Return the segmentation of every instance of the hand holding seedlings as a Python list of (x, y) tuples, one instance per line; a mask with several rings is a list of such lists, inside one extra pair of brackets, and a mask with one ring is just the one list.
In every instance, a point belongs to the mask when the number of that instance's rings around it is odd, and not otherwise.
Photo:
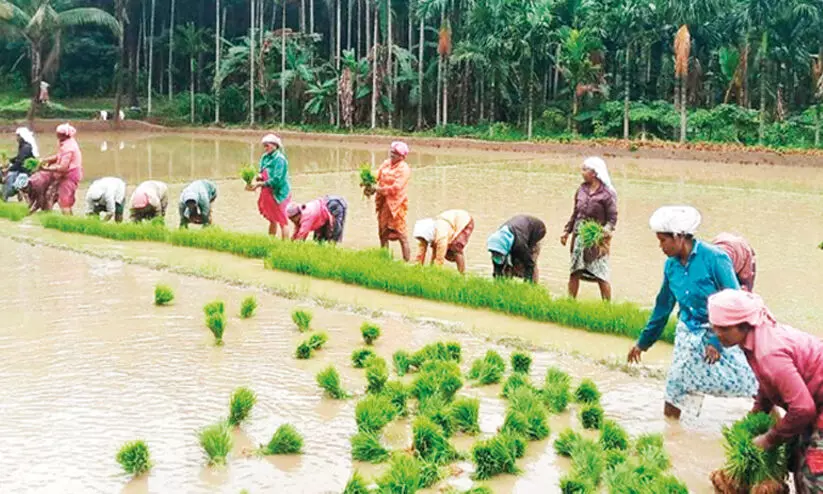
[(757, 447), (765, 451), (768, 447), (768, 443), (767, 439), (766, 434), (762, 434), (760, 435), (759, 435), (753, 439), (753, 444)]

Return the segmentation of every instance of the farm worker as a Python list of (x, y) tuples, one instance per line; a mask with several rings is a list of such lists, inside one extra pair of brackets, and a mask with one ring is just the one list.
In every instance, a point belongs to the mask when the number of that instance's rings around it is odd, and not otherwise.
[(181, 193), (179, 201), (180, 228), (188, 228), (189, 223), (200, 224), (207, 226), (211, 225), (212, 221), (212, 210), (211, 205), (217, 197), (217, 188), (215, 184), (208, 180), (197, 180), (188, 185)]
[(144, 220), (150, 220), (158, 216), (164, 219), (168, 203), (168, 187), (164, 182), (152, 180), (141, 182), (134, 191), (130, 199), (130, 209), (131, 217), (134, 222), (138, 222)]
[(17, 190), (14, 186), (16, 180), (19, 175), (29, 175), (30, 173), (24, 166), (26, 160), (39, 157), (39, 150), (33, 132), (23, 126), (15, 130), (18, 146), (17, 155), (10, 160), (8, 169), (6, 174), (2, 195), (3, 201), (7, 201)]
[(708, 298), (709, 319), (718, 338), (724, 347), (740, 347), (759, 381), (759, 388), (752, 412), (770, 412), (775, 405), (787, 411), (786, 415), (766, 433), (754, 439), (754, 445), (764, 449), (788, 442), (794, 447), (795, 464), (790, 466), (794, 474), (796, 492), (802, 494), (823, 492), (823, 340), (809, 334), (777, 322), (758, 295), (740, 290), (724, 290)]
[(753, 289), (756, 272), (756, 255), (752, 247), (743, 237), (729, 233), (719, 233), (712, 241), (713, 244), (723, 249), (731, 258), (734, 270), (742, 289), (751, 292)]
[(83, 178), (82, 155), (75, 137), (77, 130), (67, 122), (57, 127), (56, 133), (59, 144), (58, 153), (54, 156), (47, 158), (42, 162), (46, 164), (42, 169), (46, 171), (54, 172), (57, 176), (58, 203), (63, 214), (72, 215), (72, 207), (75, 202), (75, 194), (79, 183)]
[(313, 233), (314, 240), (322, 242), (327, 241), (335, 243), (342, 241), (343, 232), (345, 224), (347, 205), (345, 199), (339, 196), (329, 195), (302, 204), (298, 204), (294, 202), (290, 202), (287, 208), (287, 215), (294, 225), (295, 231), (292, 237), (293, 240), (304, 240), (308, 237), (309, 233)]
[(546, 233), (546, 227), (543, 221), (535, 217), (527, 215), (518, 215), (511, 218), (489, 237), (487, 241), (487, 250), (490, 252), (493, 264), (493, 274), (495, 278), (517, 276), (535, 284), (540, 277), (536, 263), (540, 253), (540, 244)]
[(404, 261), (408, 262), (410, 258), (410, 250), (407, 235), (407, 226), (408, 200), (407, 189), (411, 173), (410, 168), (405, 160), (409, 153), (409, 147), (405, 142), (396, 141), (390, 145), (390, 157), (382, 163), (378, 170), (376, 178), (377, 182), (375, 189), (376, 193), (375, 202), (378, 224), (378, 231), (381, 248), (388, 247), (389, 241), (399, 241)]
[(30, 177), (24, 174), (18, 175), (14, 187), (26, 196), (28, 202), (30, 214), (40, 211), (51, 211), (58, 200), (57, 182), (56, 175), (51, 172), (41, 170), (34, 173)]
[(679, 418), (682, 409), (687, 406), (695, 408), (699, 412), (703, 394), (724, 397), (753, 397), (757, 390), (757, 382), (740, 349), (734, 348), (723, 350), (709, 323), (707, 307), (708, 296), (724, 289), (740, 289), (729, 256), (719, 248), (696, 239), (694, 235), (701, 221), (701, 215), (695, 208), (688, 206), (666, 206), (658, 209), (650, 218), (650, 227), (656, 233), (661, 250), (667, 256), (662, 285), (657, 296), (652, 314), (637, 342), (628, 353), (628, 362), (639, 362), (642, 352), (647, 350), (660, 338), (675, 304), (679, 304), (679, 317), (677, 322), (673, 356), (666, 383), (664, 413), (668, 417)]
[(86, 194), (86, 215), (98, 215), (105, 212), (104, 221), (107, 221), (114, 217), (117, 223), (122, 222), (125, 204), (126, 190), (126, 183), (121, 179), (114, 177), (106, 177), (94, 181), (89, 188)]
[(260, 159), (259, 174), (253, 184), (247, 186), (247, 190), (252, 191), (260, 189), (258, 207), (260, 214), (269, 221), (269, 235), (276, 235), (279, 226), (281, 236), (284, 240), (288, 238), (288, 217), (286, 213), (286, 209), (291, 199), (291, 191), (288, 173), (288, 162), (283, 150), (282, 140), (274, 134), (268, 134), (263, 137), (261, 142), (265, 151)]
[(432, 264), (443, 265), (445, 260), (456, 262), (459, 273), (465, 273), (465, 258), (463, 252), (470, 238), (474, 228), (474, 220), (468, 212), (463, 210), (447, 210), (435, 218), (426, 218), (416, 222), (413, 231), (413, 237), (417, 239), (419, 248), (415, 263), (424, 264), (427, 251), (430, 245), (432, 249)]
[[(563, 247), (567, 244), (570, 234), (572, 238), (570, 249), (571, 260), (568, 287), (569, 295), (573, 298), (577, 297), (581, 280), (598, 282), (602, 300), (611, 300), (611, 292), (609, 259), (610, 243), (617, 221), (618, 212), (616, 191), (611, 181), (606, 164), (600, 157), (589, 157), (584, 160), (581, 169), (583, 181), (575, 195), (573, 211), (560, 240)], [(586, 221), (594, 221), (602, 227), (604, 238), (601, 245), (584, 247), (578, 234), (579, 226)]]
[(49, 96), (48, 89), (50, 84), (44, 81), (40, 81), (40, 88), (39, 92), (38, 99), (40, 103), (49, 103)]

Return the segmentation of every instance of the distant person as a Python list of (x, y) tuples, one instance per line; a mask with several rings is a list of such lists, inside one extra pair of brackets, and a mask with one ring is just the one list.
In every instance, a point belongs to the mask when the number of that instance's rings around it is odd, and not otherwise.
[(98, 216), (104, 212), (103, 221), (109, 221), (113, 216), (117, 223), (122, 222), (125, 205), (126, 189), (126, 184), (122, 179), (114, 177), (106, 177), (94, 181), (89, 187), (86, 193), (86, 215), (94, 215)]
[(789, 466), (793, 474), (796, 494), (823, 493), (823, 339), (777, 322), (758, 295), (738, 290), (724, 290), (709, 297), (708, 302), (709, 319), (718, 338), (724, 347), (741, 349), (760, 383), (752, 412), (770, 413), (776, 405), (786, 411), (785, 416), (766, 432), (752, 440), (757, 448), (768, 449), (783, 444), (788, 444), (790, 457), (795, 459)]
[(407, 191), (411, 173), (410, 167), (405, 160), (409, 153), (409, 148), (406, 143), (398, 141), (391, 143), (389, 159), (385, 160), (377, 171), (375, 191), (375, 204), (378, 221), (378, 231), (381, 248), (387, 248), (390, 241), (400, 241), (403, 259), (408, 262), (410, 258), (410, 251), (407, 232), (408, 195)]
[(150, 220), (156, 217), (165, 218), (166, 211), (168, 203), (168, 186), (164, 182), (152, 180), (141, 182), (134, 191), (130, 200), (130, 215), (133, 222), (139, 222), (145, 220)]
[(40, 103), (45, 104), (49, 104), (49, 90), (50, 84), (44, 81), (41, 81), (39, 90), (38, 99)]
[(416, 222), (413, 231), (413, 236), (418, 242), (418, 253), (414, 262), (424, 265), (428, 248), (431, 247), (432, 253), (431, 264), (443, 266), (445, 260), (456, 263), (459, 273), (465, 273), (465, 263), (464, 250), (474, 230), (474, 220), (467, 211), (454, 209), (445, 211), (435, 218), (426, 218)]
[(6, 202), (13, 195), (17, 193), (15, 186), (16, 179), (20, 175), (29, 175), (30, 171), (26, 169), (24, 165), (26, 160), (39, 157), (39, 150), (33, 132), (23, 126), (15, 130), (18, 147), (17, 155), (10, 160), (8, 169), (5, 176), (2, 199)]
[[(602, 300), (611, 300), (609, 256), (610, 241), (616, 225), (618, 216), (616, 191), (611, 182), (606, 164), (600, 157), (589, 157), (582, 163), (581, 172), (583, 182), (578, 188), (575, 196), (573, 213), (565, 226), (564, 233), (560, 240), (562, 245), (566, 245), (570, 234), (572, 238), (570, 249), (571, 260), (568, 293), (573, 298), (577, 297), (581, 280), (598, 282)], [(604, 241), (601, 245), (584, 248), (577, 231), (584, 221), (595, 221), (604, 228)]]
[(338, 243), (342, 241), (347, 209), (346, 200), (339, 196), (330, 195), (313, 200), (301, 205), (291, 201), (287, 209), (287, 215), (293, 223), (295, 230), (292, 240), (305, 240), (311, 232), (315, 241)]
[(693, 237), (701, 221), (701, 215), (695, 208), (688, 206), (666, 206), (656, 210), (649, 220), (651, 229), (656, 233), (661, 249), (667, 258), (664, 268), (664, 277), (650, 318), (635, 345), (631, 348), (627, 359), (629, 363), (639, 362), (642, 353), (650, 348), (660, 337), (676, 304), (679, 308), (672, 362), (666, 379), (664, 413), (667, 417), (680, 418), (681, 410), (688, 406), (699, 412), (703, 395), (726, 397), (753, 397), (757, 391), (757, 382), (740, 349), (734, 348), (723, 350), (709, 323), (707, 304), (708, 296), (725, 289), (740, 289), (729, 256), (721, 249)]
[(58, 153), (54, 156), (47, 158), (42, 162), (48, 166), (43, 166), (41, 170), (52, 172), (56, 175), (59, 206), (64, 215), (71, 215), (77, 188), (83, 177), (82, 156), (79, 146), (75, 138), (77, 130), (67, 122), (57, 127), (56, 133), (59, 144)]
[(188, 228), (189, 223), (200, 224), (204, 226), (212, 225), (212, 204), (217, 197), (217, 188), (215, 184), (208, 180), (197, 180), (188, 185), (181, 193), (179, 201), (180, 228)]
[(270, 222), (268, 231), (270, 235), (276, 236), (279, 228), (282, 240), (288, 239), (288, 217), (286, 210), (291, 199), (291, 190), (288, 169), (288, 161), (283, 151), (282, 139), (273, 134), (268, 134), (263, 137), (261, 142), (264, 148), (264, 152), (260, 159), (259, 170), (259, 175), (253, 184), (247, 187), (250, 192), (259, 189), (258, 207), (260, 214)]
[(745, 238), (729, 233), (720, 233), (712, 240), (712, 244), (723, 249), (728, 254), (731, 259), (736, 276), (742, 288), (752, 293), (756, 274), (756, 255), (754, 250)]
[(537, 261), (540, 253), (541, 243), (546, 234), (546, 227), (543, 221), (530, 215), (515, 215), (487, 238), (487, 249), (491, 255), (493, 266), (493, 274), (495, 278), (502, 277), (519, 277), (530, 282), (537, 283), (539, 279), (539, 271), (537, 267)]

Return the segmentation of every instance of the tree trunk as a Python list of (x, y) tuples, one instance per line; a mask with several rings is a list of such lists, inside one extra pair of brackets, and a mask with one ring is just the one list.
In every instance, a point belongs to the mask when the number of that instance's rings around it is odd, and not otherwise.
[(286, 21), (286, 0), (282, 0), (281, 39), (281, 77), (280, 81), (281, 91), (281, 126), (285, 126), (286, 106), (286, 86), (284, 81), (284, 77), (286, 69), (286, 43), (285, 39)]
[(221, 0), (216, 0), (215, 17), (215, 57), (214, 80), (215, 102), (215, 117), (214, 124), (220, 124), (220, 91), (221, 87), (220, 74), (220, 61), (221, 37), (222, 35), (220, 19), (221, 12), (220, 3)]
[(388, 126), (390, 129), (393, 125), (393, 111), (392, 107), (394, 88), (394, 82), (392, 60), (393, 39), (392, 38), (392, 11), (391, 0), (386, 0), (387, 18), (387, 50), (386, 73), (389, 78), (388, 97), (389, 104), (388, 119)]
[(125, 38), (126, 33), (125, 12), (125, 6), (123, 0), (118, 0), (115, 5), (117, 10), (116, 15), (121, 28), (119, 39), (119, 49), (120, 59), (117, 66), (116, 77), (116, 89), (114, 115), (115, 126), (119, 128), (120, 120), (120, 113), (122, 100), (124, 76), (126, 61)]
[(195, 95), (195, 62), (193, 54), (190, 58), (190, 122), (194, 124)]
[(374, 42), (372, 50), (373, 55), (372, 70), (372, 83), (371, 116), (371, 127), (372, 129), (376, 128), (377, 122), (378, 85), (377, 82), (378, 60), (378, 18), (375, 4), (375, 15), (373, 25), (373, 34)]
[(300, 9), (300, 29), (301, 33), (305, 33), (306, 29), (306, 0), (301, 0)]
[(630, 62), (631, 44), (628, 44), (626, 48), (625, 60), (624, 93), (624, 106), (623, 129), (623, 139), (628, 140), (630, 131), (629, 113), (630, 109), (630, 91), (631, 87), (630, 82)]
[[(341, 0), (336, 0), (336, 54), (335, 58), (336, 78), (336, 83), (335, 87), (339, 88), (340, 82), (341, 47), (341, 42), (342, 38), (341, 31), (342, 27), (341, 10)], [(336, 104), (336, 110), (334, 113), (334, 117), (337, 127), (340, 127), (340, 102), (339, 91), (337, 91)]]
[(250, 126), (254, 126), (255, 120), (255, 62), (255, 46), (256, 42), (255, 33), (255, 24), (256, 20), (255, 11), (255, 5), (257, 0), (250, 0), (250, 13), (249, 54), (249, 74), (248, 78), (249, 84), (249, 118)]
[(418, 89), (417, 126), (417, 130), (422, 130), (423, 126), (423, 116), (424, 88), (423, 84), (424, 80), (424, 41), (425, 31), (424, 33), (425, 24), (422, 15), (419, 20), (418, 72)]
[(442, 90), (442, 55), (438, 53), (437, 78), (436, 108), (436, 126), (439, 126), (441, 122), (442, 108), (441, 98)]
[(686, 77), (682, 77), (680, 80), (680, 87), (681, 85), (680, 94), (681, 98), (680, 107), (680, 142), (685, 143), (687, 139), (687, 103), (688, 83)]
[(528, 81), (528, 97), (527, 120), (527, 139), (531, 141), (533, 134), (533, 108), (534, 104), (533, 99), (533, 86), (534, 64), (534, 55), (533, 52), (530, 58), (530, 69)]
[(373, 47), (371, 39), (372, 30), (371, 29), (371, 8), (369, 4), (369, 0), (363, 0), (365, 9), (365, 56), (367, 57)]
[(314, 4), (314, 0), (309, 0), (309, 30), (312, 35), (315, 31), (315, 26), (314, 13), (315, 9)]
[(168, 97), (170, 103), (173, 98), (173, 54), (174, 40), (175, 18), (175, 0), (171, 0), (170, 15), (170, 32), (168, 58)]
[(356, 36), (355, 55), (355, 59), (358, 60), (360, 59), (362, 45), (361, 44), (362, 39), (361, 35), (362, 23), (362, 6), (363, 0), (356, 0), (357, 4), (356, 27)]
[(32, 44), (31, 49), (31, 58), (32, 62), (31, 66), (32, 96), (27, 118), (30, 128), (35, 116), (39, 100), (40, 84), (42, 80), (41, 68), (41, 48), (39, 44)]
[(485, 78), (481, 76), (479, 91), (479, 121), (481, 122), (484, 120), (485, 116), (484, 112), (485, 108)]
[(153, 64), (153, 49), (155, 33), (155, 24), (156, 0), (152, 0), (151, 4), (150, 23), (150, 27), (149, 29), (150, 33), (148, 55), (149, 59), (148, 66), (147, 89), (147, 115), (151, 115), (152, 111), (152, 86)]
[(552, 93), (552, 99), (555, 100), (557, 96), (559, 82), (560, 66), (560, 60), (561, 46), (558, 42), (555, 52), (554, 78), (553, 82)]
[(765, 86), (766, 75), (766, 63), (761, 61), (760, 73), (758, 74), (759, 82), (760, 99), (759, 110), (759, 118), (758, 143), (762, 146), (764, 141), (765, 129), (766, 98)]
[(449, 80), (449, 59), (447, 54), (443, 58), (443, 98), (442, 109), (443, 119), (442, 124), (445, 126), (448, 122), (448, 102), (449, 88), (448, 84)]

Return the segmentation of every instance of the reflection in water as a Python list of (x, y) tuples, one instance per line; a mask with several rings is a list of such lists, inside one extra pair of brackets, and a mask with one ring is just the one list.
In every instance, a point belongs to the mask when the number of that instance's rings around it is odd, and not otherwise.
[[(241, 299), (250, 293), (218, 282), (175, 275), (116, 262), (0, 239), (6, 262), (0, 265), (0, 275), (5, 282), (4, 302), (17, 310), (7, 312), (0, 327), (0, 403), (4, 404), (0, 432), (6, 445), (0, 479), (4, 492), (144, 492), (148, 489), (165, 492), (238, 492), (340, 492), (354, 466), (350, 460), (349, 437), (356, 429), (353, 413), (356, 400), (334, 401), (325, 399), (313, 380), (316, 373), (331, 362), (340, 370), (344, 387), (359, 397), (366, 386), (362, 371), (350, 367), (350, 351), (362, 344), (358, 329), (364, 319), (356, 314), (313, 307), (315, 325), (330, 332), (329, 345), (310, 361), (293, 360), (293, 349), (302, 338), (289, 318), (296, 302), (256, 292), (260, 308), (254, 319), (242, 320), (235, 316)], [(676, 470), (694, 492), (711, 492), (705, 475), (722, 461), (719, 428), (745, 413), (750, 404), (742, 400), (707, 400), (702, 416), (682, 425), (664, 421), (661, 411), (663, 382), (629, 376), (580, 359), (547, 352), (536, 352), (531, 379), (540, 383), (548, 365), (556, 365), (570, 372), (574, 378), (594, 377), (600, 386), (604, 408), (632, 434), (663, 431)], [(236, 443), (227, 468), (206, 468), (195, 431), (226, 417), (231, 390), (241, 385), (253, 388), (259, 399), (249, 423), (234, 433)], [(507, 358), (511, 350), (465, 334), (443, 334), (431, 325), (412, 323), (396, 315), (376, 319), (384, 333), (374, 348), (385, 359), (400, 348), (412, 350), (436, 339), (455, 339), (463, 344), (464, 369), (491, 346)], [(553, 456), (552, 439), (530, 444), (527, 457), (519, 462), (523, 475), (499, 477), (490, 483), (496, 493), (556, 492), (557, 480), (567, 465)], [(149, 477), (129, 484), (113, 458), (122, 442), (138, 438), (148, 441), (156, 465)], [(283, 423), (292, 423), (305, 437), (304, 456), (266, 459), (243, 453), (269, 440), (270, 436)], [(481, 399), (481, 437), (493, 434), (502, 423), (505, 405), (499, 397), (500, 386), (474, 387), (469, 382), (460, 393)], [(215, 347), (202, 321), (202, 304), (218, 297), (226, 301), (229, 318), (224, 347)], [(170, 307), (154, 307), (151, 288), (159, 281), (173, 286), (177, 297)], [(409, 426), (407, 421), (395, 424), (386, 432), (387, 443), (398, 449), (409, 446)], [(574, 412), (551, 418), (554, 435), (576, 419)], [(459, 462), (450, 481), (465, 482), (472, 465)], [(378, 475), (384, 467), (357, 465), (367, 475)], [(459, 436), (453, 442), (466, 451), (473, 439)]]

